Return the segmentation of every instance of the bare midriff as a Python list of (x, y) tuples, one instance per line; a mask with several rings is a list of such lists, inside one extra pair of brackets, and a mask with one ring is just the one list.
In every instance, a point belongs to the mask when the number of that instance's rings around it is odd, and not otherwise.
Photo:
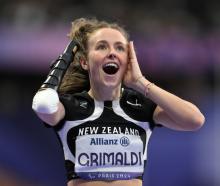
[(142, 180), (138, 179), (127, 180), (123, 180), (107, 181), (88, 181), (80, 179), (75, 179), (77, 180), (72, 180), (68, 182), (68, 186), (142, 186)]

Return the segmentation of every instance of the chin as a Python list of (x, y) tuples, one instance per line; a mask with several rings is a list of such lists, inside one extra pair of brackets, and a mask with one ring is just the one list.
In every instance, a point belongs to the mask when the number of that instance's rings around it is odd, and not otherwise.
[(116, 73), (111, 75), (106, 73), (104, 73), (101, 75), (102, 79), (101, 79), (103, 86), (111, 88), (119, 88), (117, 87), (121, 86), (122, 75), (121, 71), (119, 71)]
[(119, 88), (117, 87), (121, 85), (121, 83), (118, 79), (116, 80), (117, 79), (112, 80), (114, 79), (111, 80), (107, 79), (109, 80), (104, 80), (103, 83), (105, 87), (112, 88)]
[(115, 82), (105, 82), (104, 85), (105, 87), (112, 88), (117, 88), (120, 84), (121, 83)]

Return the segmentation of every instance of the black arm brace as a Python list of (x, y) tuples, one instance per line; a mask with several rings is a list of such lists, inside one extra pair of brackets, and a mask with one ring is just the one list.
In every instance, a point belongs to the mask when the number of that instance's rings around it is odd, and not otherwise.
[(78, 48), (78, 46), (76, 42), (72, 40), (61, 55), (59, 57), (52, 65), (51, 69), (47, 77), (47, 78), (40, 88), (40, 89), (51, 88), (57, 91), (59, 87), (63, 77), (66, 71), (70, 64), (73, 60), (76, 52)]

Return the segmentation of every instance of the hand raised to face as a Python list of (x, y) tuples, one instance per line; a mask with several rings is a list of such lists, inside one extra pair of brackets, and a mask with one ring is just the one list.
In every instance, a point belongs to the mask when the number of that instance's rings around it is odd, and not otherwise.
[(127, 87), (134, 88), (138, 79), (142, 77), (143, 77), (142, 73), (139, 66), (136, 54), (133, 43), (133, 41), (130, 41), (128, 45), (128, 63), (127, 70), (124, 76), (123, 82)]

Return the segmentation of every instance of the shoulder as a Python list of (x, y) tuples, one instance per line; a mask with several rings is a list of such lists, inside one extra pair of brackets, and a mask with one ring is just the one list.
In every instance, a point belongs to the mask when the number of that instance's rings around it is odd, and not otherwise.
[(90, 97), (88, 96), (87, 92), (81, 92), (83, 93), (67, 94), (63, 94), (59, 95), (60, 100), (64, 106), (65, 110), (65, 120), (69, 120), (82, 119), (86, 117), (92, 113), (94, 109), (94, 100)]
[(134, 90), (125, 88), (123, 91), (122, 96), (120, 100), (120, 105), (125, 112), (133, 118), (138, 120), (145, 121), (153, 121), (153, 113), (157, 105), (152, 101), (140, 93)]
[(127, 89), (127, 88), (123, 90), (122, 96), (120, 100), (120, 103), (123, 104), (134, 106), (134, 108), (139, 108), (137, 107), (145, 108), (149, 106), (153, 106), (152, 105), (156, 106), (156, 104), (152, 101), (142, 94), (134, 90), (130, 89)]

